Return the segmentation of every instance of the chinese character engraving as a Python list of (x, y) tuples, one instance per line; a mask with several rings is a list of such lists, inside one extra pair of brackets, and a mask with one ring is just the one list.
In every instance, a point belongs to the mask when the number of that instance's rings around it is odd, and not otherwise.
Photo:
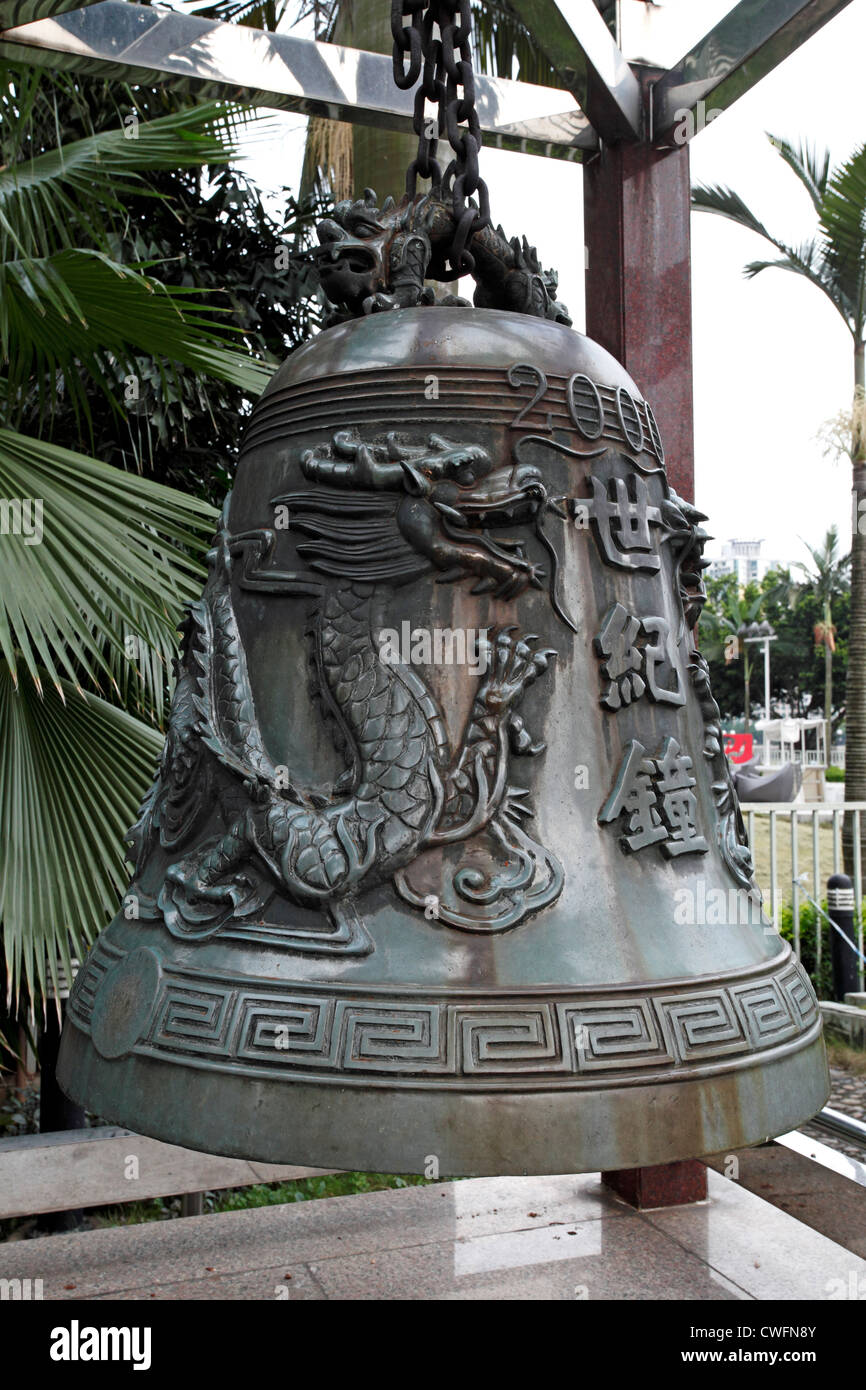
[(622, 844), (634, 853), (649, 845), (666, 839), (667, 833), (656, 806), (656, 791), (653, 785), (655, 766), (653, 760), (647, 758), (645, 746), (635, 740), (630, 740), (613, 790), (599, 816), (600, 823), (609, 823), (617, 820), (622, 814), (626, 814), (628, 834), (622, 837)]
[(677, 857), (685, 853), (707, 853), (708, 844), (697, 828), (697, 799), (694, 793), (695, 779), (692, 775), (692, 758), (682, 751), (676, 738), (667, 735), (656, 757), (650, 758), (644, 745), (636, 740), (629, 740), (614, 787), (598, 818), (602, 824), (612, 823), (626, 815), (626, 832), (621, 841), (626, 851), (635, 852), (657, 842), (667, 857)]
[(688, 852), (708, 852), (708, 847), (704, 838), (698, 834), (696, 823), (697, 799), (692, 789), (697, 781), (691, 774), (693, 764), (691, 757), (682, 752), (676, 739), (668, 735), (663, 742), (661, 753), (655, 761), (657, 772), (656, 789), (660, 796), (661, 814), (671, 835), (662, 849), (668, 857), (675, 857)]
[[(652, 700), (679, 706), (686, 702), (671, 646), (670, 624), (660, 616), (639, 619), (625, 609), (623, 605), (616, 603), (607, 612), (598, 636), (594, 640), (595, 653), (602, 659), (602, 674), (608, 683), (601, 697), (601, 704), (613, 712), (639, 699), (646, 691)], [(667, 672), (672, 673), (673, 689), (668, 685), (672, 677)]]
[(660, 559), (654, 548), (651, 526), (663, 526), (661, 509), (649, 504), (649, 490), (646, 479), (633, 473), (626, 478), (616, 476), (607, 482), (591, 474), (592, 499), (585, 503), (594, 525), (602, 556), (611, 564), (623, 569), (656, 572), (660, 570)]

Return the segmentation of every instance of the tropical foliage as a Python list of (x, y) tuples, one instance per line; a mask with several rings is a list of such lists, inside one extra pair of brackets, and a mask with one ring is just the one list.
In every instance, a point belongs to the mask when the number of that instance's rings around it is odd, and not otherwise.
[[(693, 206), (720, 215), (757, 234), (774, 248), (776, 256), (749, 261), (744, 270), (749, 279), (769, 268), (781, 269), (805, 278), (828, 297), (852, 336), (853, 394), (848, 383), (844, 391), (852, 400), (847, 429), (849, 454), (853, 471), (853, 535), (851, 557), (851, 619), (846, 698), (846, 796), (852, 800), (866, 800), (866, 424), (862, 399), (866, 384), (866, 142), (833, 169), (829, 153), (771, 136), (767, 137), (798, 180), (812, 204), (816, 220), (815, 234), (796, 244), (772, 233), (736, 192), (727, 187), (701, 185), (693, 190)], [(853, 871), (853, 822), (846, 814), (844, 838), (846, 871)], [(862, 832), (866, 849), (866, 824)]]
[(740, 661), (743, 715), (746, 732), (750, 725), (751, 678), (754, 661), (751, 647), (741, 640), (741, 629), (757, 620), (764, 603), (764, 595), (751, 593), (741, 596), (735, 579), (733, 575), (727, 584), (722, 584), (718, 597), (723, 596), (724, 602), (709, 602), (701, 614), (700, 625), (702, 637), (701, 649), (708, 662), (723, 662), (726, 667), (733, 661)]
[(849, 588), (850, 555), (839, 554), (838, 533), (836, 526), (829, 528), (821, 547), (808, 547), (812, 568), (799, 561), (796, 567), (802, 573), (804, 588), (812, 594), (820, 607), (821, 616), (813, 626), (815, 645), (822, 648), (824, 653), (825, 687), (823, 706), (825, 712), (827, 748), (832, 744), (833, 668), (837, 631), (834, 619), (834, 604)]
[[(475, 64), (484, 73), (536, 83), (558, 86), (561, 82), (535, 42), (528, 28), (504, 0), (473, 0), (471, 6)], [(190, 11), (201, 16), (274, 31), (285, 21), (296, 24), (308, 21), (317, 37), (324, 40), (333, 39), (340, 14), (346, 19), (355, 15), (358, 0), (215, 0), (215, 3), (194, 3)], [(379, 6), (390, 22), (389, 8), (380, 1)]]
[[(749, 710), (751, 719), (756, 702), (763, 718), (763, 649), (732, 640), (744, 621), (769, 621), (777, 637), (770, 647), (771, 717), (777, 717), (786, 708), (794, 718), (826, 712), (827, 693), (825, 647), (816, 640), (816, 630), (822, 622), (823, 604), (812, 583), (795, 575), (788, 569), (770, 571), (759, 584), (753, 582), (740, 589), (733, 573), (706, 581), (709, 599), (700, 622), (700, 646), (710, 665), (713, 691), (728, 726), (745, 718), (745, 663), (748, 659)], [(833, 655), (833, 679), (830, 691), (833, 732), (837, 733), (845, 714), (845, 681), (848, 661), (850, 590), (843, 568), (831, 601), (835, 648)]]
[[(158, 757), (179, 609), (201, 589), (203, 553), (217, 514), (208, 500), (225, 490), (238, 423), (288, 347), (304, 338), (311, 324), (287, 307), (296, 294), (295, 261), (275, 262), (285, 231), (303, 231), (300, 217), (276, 223), (230, 166), (243, 113), (210, 104), (181, 109), (162, 93), (80, 84), (59, 74), (9, 65), (0, 89), (0, 825), (0, 909), (4, 968), (10, 998), (36, 998), (49, 992), (54, 961), (68, 965), (111, 915), (126, 881), (123, 841)], [(234, 423), (220, 455), (216, 443), (228, 417)], [(159, 479), (184, 482), (184, 493)]]

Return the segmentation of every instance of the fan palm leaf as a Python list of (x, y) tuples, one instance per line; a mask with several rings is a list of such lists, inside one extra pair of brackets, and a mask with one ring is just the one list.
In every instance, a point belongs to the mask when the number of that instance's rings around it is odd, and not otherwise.
[(37, 255), (86, 243), (104, 247), (108, 237), (107, 213), (123, 218), (126, 194), (161, 196), (144, 179), (145, 174), (173, 167), (197, 169), (208, 164), (226, 164), (236, 153), (230, 137), (238, 124), (255, 118), (237, 108), (210, 103), (146, 121), (136, 121), (134, 128), (105, 130), (0, 168), (0, 259), (8, 260), (13, 246), (20, 255)]
[(139, 122), (131, 140), (121, 126), (50, 148), (50, 77), (23, 75), (1, 99), (0, 172), (0, 584), (0, 921), (10, 989), (33, 998), (48, 988), (53, 962), (69, 965), (104, 924), (126, 882), (124, 837), (154, 772), (180, 611), (201, 589), (204, 550), (218, 514), (207, 503), (53, 442), (11, 428), (24, 401), (44, 403), (38, 426), (40, 436), (53, 394), (63, 389), (87, 413), (87, 394), (116, 392), (124, 370), (149, 357), (167, 375), (175, 364), (227, 381), (255, 397), (270, 377), (270, 369), (229, 345), (238, 331), (226, 327), (195, 291), (164, 286), (152, 273), (155, 263), (128, 265), (119, 261), (127, 194), (161, 197), (148, 177), (157, 171), (226, 163), (233, 155), (229, 136), (239, 114), (211, 105)]
[(152, 775), (162, 742), (159, 732), (113, 705), (64, 681), (56, 688), (47, 678), (37, 687), (30, 679), (16, 685), (9, 667), (0, 660), (0, 823), (5, 829), (0, 841), (0, 912), (10, 991), (15, 998), (25, 981), (32, 994), (50, 992), (50, 962), (62, 962), (70, 976), (71, 956), (83, 957), (91, 940), (115, 909), (126, 882), (124, 837)]
[(201, 300), (196, 291), (166, 287), (138, 270), (119, 264), (97, 249), (68, 249), (47, 257), (28, 257), (0, 263), (0, 353), (6, 365), (9, 407), (23, 404), (25, 391), (34, 384), (44, 413), (50, 412), (59, 373), (67, 391), (87, 416), (87, 391), (82, 371), (109, 397), (115, 387), (116, 373), (105, 371), (109, 355), (133, 372), (135, 352), (180, 363), (235, 384), (253, 396), (261, 394), (274, 369), (226, 346), (226, 335), (218, 334), (210, 314), (187, 306)]
[[(130, 632), (164, 656), (171, 647), (180, 607), (199, 592), (202, 570), (198, 557), (217, 514), (210, 505), (132, 473), (127, 473), (54, 444), (0, 428), (0, 496), (6, 499), (31, 499), (41, 501), (42, 535), (37, 544), (28, 544), (25, 535), (6, 535), (0, 539), (0, 650), (14, 683), (23, 667), (39, 689), (45, 672), (58, 691), (65, 679), (79, 686), (86, 680), (98, 689), (116, 687), (116, 679), (106, 655), (106, 646), (126, 658)], [(155, 694), (143, 673), (149, 701)]]

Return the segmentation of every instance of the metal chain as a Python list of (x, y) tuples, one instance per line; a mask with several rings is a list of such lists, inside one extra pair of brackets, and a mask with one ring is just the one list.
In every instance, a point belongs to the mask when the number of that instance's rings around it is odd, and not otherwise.
[[(421, 19), (428, 0), (391, 0), (391, 28), (394, 41), (393, 54), (393, 72), (395, 84), (403, 91), (413, 87), (420, 73), (422, 60), (421, 31)], [(408, 51), (410, 55), (409, 69), (404, 71), (403, 57)], [(406, 14), (411, 15), (411, 26), (404, 26), (403, 19)]]
[[(418, 176), (429, 179), (451, 197), (456, 229), (450, 252), (451, 274), (459, 276), (474, 269), (474, 259), (466, 247), (471, 237), (490, 223), (489, 198), (486, 184), (480, 177), (478, 155), (483, 141), (475, 103), (475, 88), (471, 49), (471, 0), (391, 0), (391, 26), (394, 39), (393, 59), (395, 82), (404, 91), (422, 77), (415, 96), (413, 126), (418, 138), (418, 153), (407, 169), (406, 189), (410, 199), (415, 197)], [(445, 131), (454, 155), (443, 175), (435, 156), (438, 140)], [(435, 120), (424, 115), (427, 101), (438, 106)], [(409, 68), (404, 70), (404, 54), (409, 53)], [(478, 206), (468, 200), (477, 193)], [(407, 14), (411, 19), (409, 26), (403, 23)]]

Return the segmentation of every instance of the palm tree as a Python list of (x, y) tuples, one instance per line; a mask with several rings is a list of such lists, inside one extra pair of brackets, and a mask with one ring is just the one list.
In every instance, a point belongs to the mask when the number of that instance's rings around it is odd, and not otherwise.
[[(727, 611), (708, 602), (700, 617), (701, 651), (708, 661), (724, 659), (726, 665), (742, 656), (743, 664), (744, 702), (744, 731), (748, 734), (751, 716), (750, 697), (750, 686), (753, 664), (748, 645), (742, 639), (743, 630), (757, 617), (766, 596), (760, 595), (750, 603), (745, 604), (735, 585), (726, 597)], [(765, 717), (770, 718), (770, 711), (766, 710)]]
[(94, 390), (111, 397), (121, 420), (124, 402), (113, 397), (119, 369), (134, 372), (137, 355), (154, 359), (168, 379), (179, 363), (258, 395), (271, 369), (251, 359), (231, 329), (219, 327), (215, 311), (187, 289), (167, 288), (149, 268), (116, 259), (127, 195), (147, 192), (153, 172), (227, 163), (232, 155), (233, 112), (208, 104), (136, 124), (134, 139), (125, 124), (52, 147), (33, 120), (47, 84), (58, 79), (42, 70), (8, 70), (0, 102), (0, 826), (0, 919), (9, 999), (46, 1000), (61, 965), (65, 974), (112, 912), (126, 882), (123, 843), (161, 748), (160, 722), (180, 607), (200, 591), (203, 549), (216, 521), (213, 506), (67, 447), (52, 436), (58, 399), (70, 402), (85, 431)]
[(827, 531), (822, 547), (807, 546), (812, 561), (813, 571), (803, 562), (796, 562), (796, 568), (803, 572), (807, 582), (801, 587), (812, 593), (821, 607), (822, 617), (814, 626), (815, 645), (824, 647), (825, 675), (824, 707), (826, 748), (828, 758), (832, 744), (833, 659), (836, 648), (836, 628), (833, 622), (833, 604), (848, 587), (847, 575), (850, 565), (850, 555), (840, 556), (838, 552), (838, 529), (834, 526)]
[[(853, 533), (851, 557), (851, 619), (846, 696), (846, 796), (853, 800), (866, 800), (866, 434), (861, 403), (866, 384), (866, 150), (864, 143), (832, 171), (828, 151), (819, 154), (802, 142), (798, 147), (771, 135), (767, 137), (800, 182), (813, 204), (817, 221), (814, 236), (795, 246), (772, 234), (730, 187), (698, 185), (692, 193), (694, 207), (723, 216), (763, 237), (779, 254), (771, 259), (749, 261), (744, 270), (749, 279), (770, 267), (785, 270), (806, 278), (827, 296), (851, 333), (854, 383), (850, 454), (853, 472)], [(846, 815), (843, 839), (846, 871), (853, 872), (853, 817)], [(863, 821), (863, 846), (866, 850), (866, 817)]]

